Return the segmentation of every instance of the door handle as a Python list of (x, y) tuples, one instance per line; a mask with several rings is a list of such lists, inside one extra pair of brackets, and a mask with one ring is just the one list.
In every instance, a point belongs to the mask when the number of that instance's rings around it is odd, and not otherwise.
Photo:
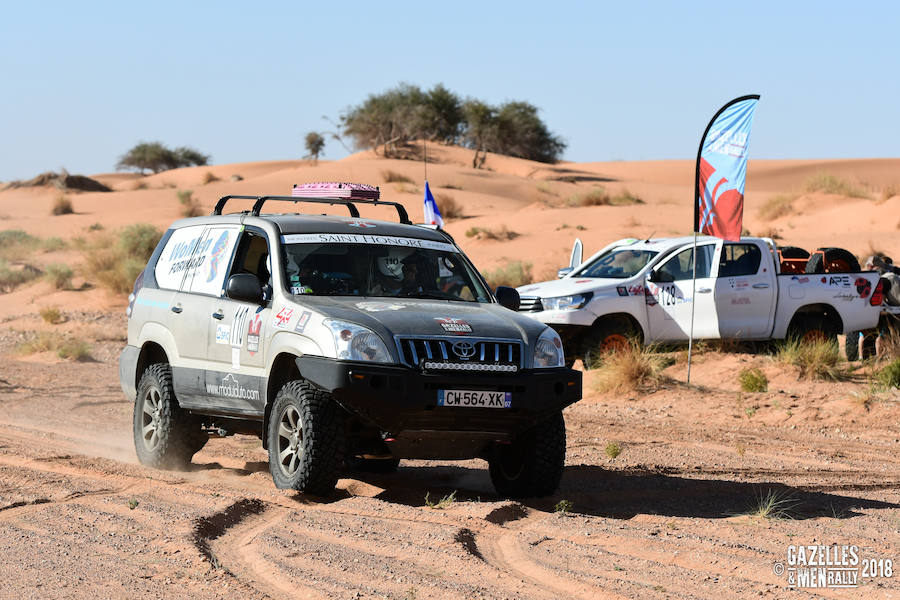
[(711, 288), (700, 288), (696, 291), (699, 293), (709, 293), (712, 291)]
[(176, 305), (171, 307), (171, 311), (177, 314), (180, 314), (183, 310), (181, 306), (180, 305)]
[(217, 311), (213, 313), (212, 312), (212, 317), (218, 320), (219, 320), (223, 319), (225, 315), (222, 311)]
[(756, 283), (751, 286), (755, 289), (765, 289), (769, 288), (769, 284), (767, 283)]

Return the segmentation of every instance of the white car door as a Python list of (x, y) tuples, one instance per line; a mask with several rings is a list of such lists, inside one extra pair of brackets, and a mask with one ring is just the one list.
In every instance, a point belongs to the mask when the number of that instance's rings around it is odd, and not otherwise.
[[(716, 252), (716, 242), (708, 242), (697, 246), (698, 256), (696, 282), (693, 282), (693, 248), (687, 248), (675, 254), (653, 270), (647, 281), (648, 296), (646, 297), (650, 339), (654, 341), (687, 341), (691, 330), (691, 307), (695, 304), (693, 339), (719, 338), (718, 323), (714, 293), (715, 280), (712, 276), (711, 269)], [(696, 303), (692, 297), (694, 285), (696, 289)]]
[(715, 300), (721, 338), (744, 339), (755, 339), (766, 338), (771, 333), (775, 309), (776, 287), (776, 275), (770, 260), (763, 260), (763, 250), (758, 244), (750, 242), (733, 243), (728, 241), (723, 247), (719, 257), (718, 272), (715, 287)]

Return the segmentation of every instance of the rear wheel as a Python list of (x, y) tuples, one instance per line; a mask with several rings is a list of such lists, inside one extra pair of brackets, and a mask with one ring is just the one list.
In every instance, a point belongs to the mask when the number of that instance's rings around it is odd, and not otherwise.
[(320, 390), (303, 380), (295, 380), (285, 384), (278, 393), (272, 406), (267, 435), (268, 439), (269, 470), (278, 489), (291, 489), (324, 497), (334, 490), (344, 453), (343, 413), (330, 394)]
[(862, 332), (862, 353), (861, 358), (865, 360), (876, 357), (877, 352), (876, 344), (878, 336), (878, 331), (874, 329)]
[(551, 495), (557, 490), (564, 468), (566, 448), (566, 435), (564, 419), (561, 410), (545, 421), (519, 436), (510, 444), (496, 446), (488, 461), (491, 478), (498, 495), (508, 498), (536, 497)]
[(859, 359), (859, 341), (861, 332), (857, 331), (846, 333), (845, 338), (845, 355), (848, 362), (853, 362)]
[(138, 385), (133, 417), (133, 435), (137, 457), (142, 464), (161, 469), (182, 470), (187, 468), (194, 454), (201, 449), (208, 439), (199, 420), (179, 407), (173, 388), (171, 369), (169, 365), (164, 363), (157, 363), (149, 366), (144, 372)]
[(812, 343), (826, 341), (836, 341), (837, 335), (825, 319), (815, 315), (801, 315), (796, 316), (788, 331), (788, 337), (804, 343)]

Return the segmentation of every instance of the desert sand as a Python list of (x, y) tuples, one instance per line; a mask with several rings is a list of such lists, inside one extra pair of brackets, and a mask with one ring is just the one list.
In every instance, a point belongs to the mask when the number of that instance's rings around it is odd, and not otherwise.
[[(138, 465), (131, 442), (131, 403), (119, 389), (116, 358), (125, 341), (125, 299), (92, 284), (92, 273), (79, 271), (80, 251), (67, 249), (22, 258), (38, 267), (61, 261), (76, 267), (76, 290), (58, 291), (41, 279), (0, 296), (0, 599), (11, 598), (582, 598), (899, 598), (898, 576), (864, 580), (860, 589), (790, 591), (786, 575), (774, 572), (792, 544), (854, 544), (863, 558), (900, 560), (900, 392), (869, 393), (871, 365), (855, 365), (848, 381), (811, 382), (765, 355), (700, 348), (688, 386), (681, 355), (658, 387), (624, 392), (598, 392), (596, 371), (585, 372), (585, 398), (565, 411), (568, 437), (567, 469), (556, 495), (517, 503), (496, 498), (484, 462), (403, 461), (397, 474), (345, 473), (334, 495), (324, 500), (274, 489), (259, 440), (245, 435), (210, 440), (189, 472), (159, 472)], [(428, 179), (434, 193), (452, 196), (465, 214), (445, 226), (481, 270), (491, 270), (513, 259), (532, 263), (535, 281), (550, 278), (566, 263), (575, 236), (584, 240), (586, 256), (617, 238), (680, 235), (690, 232), (693, 161), (542, 164), (490, 155), (483, 170), (470, 169), (471, 151), (429, 145)], [(91, 175), (116, 190), (110, 193), (68, 193), (76, 214), (50, 216), (50, 207), (60, 192), (48, 186), (0, 191), (0, 230), (20, 229), (42, 237), (90, 237), (98, 222), (106, 232), (138, 221), (164, 228), (180, 216), (176, 190), (191, 189), (207, 212), (223, 194), (289, 194), (293, 183), (334, 180), (381, 184), (384, 199), (402, 201), (415, 221), (422, 219), (422, 162), (388, 160), (368, 152), (331, 162), (282, 161), (189, 168), (144, 177), (122, 173)], [(744, 226), (754, 235), (778, 235), (780, 243), (805, 247), (842, 246), (861, 256), (877, 248), (900, 259), (900, 160), (750, 161)], [(89, 340), (92, 358), (77, 363), (50, 352), (22, 355), (16, 348), (38, 331)], [(569, 206), (569, 200), (600, 185), (613, 196), (626, 189), (644, 202), (627, 206)], [(808, 179), (823, 173), (846, 179), (865, 192), (865, 198), (807, 190)], [(770, 379), (767, 392), (741, 392), (736, 373), (746, 366), (759, 366)], [(764, 202), (776, 195), (796, 196), (790, 213), (768, 222), (757, 215)], [(504, 226), (519, 236), (506, 242), (465, 236), (472, 227), (498, 229)], [(782, 502), (780, 519), (753, 515), (761, 499), (773, 495)], [(50, 326), (37, 315), (47, 305), (60, 308), (64, 322)], [(407, 176), (416, 183), (384, 183), (388, 169)], [(426, 501), (455, 493), (455, 502), (434, 509)], [(386, 209), (363, 209), (364, 217), (394, 218)], [(554, 510), (563, 499), (572, 505), (566, 513)], [(620, 446), (619, 456), (606, 451), (610, 442)], [(208, 171), (220, 179), (203, 185)]]

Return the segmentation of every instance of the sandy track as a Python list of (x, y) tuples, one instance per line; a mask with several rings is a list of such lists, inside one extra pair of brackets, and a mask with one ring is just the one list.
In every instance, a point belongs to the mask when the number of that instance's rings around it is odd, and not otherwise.
[[(900, 559), (900, 461), (896, 460), (898, 404), (879, 402), (868, 411), (848, 399), (857, 383), (828, 388), (792, 382), (792, 388), (755, 397), (756, 413), (749, 418), (731, 390), (708, 386), (701, 390), (679, 386), (626, 399), (592, 395), (566, 412), (569, 441), (568, 467), (556, 497), (519, 503), (496, 499), (483, 463), (406, 461), (394, 475), (346, 475), (331, 498), (321, 500), (274, 489), (258, 439), (242, 436), (213, 440), (196, 457), (193, 471), (176, 473), (148, 470), (135, 463), (130, 437), (131, 405), (115, 390), (115, 343), (98, 350), (99, 362), (82, 364), (23, 361), (2, 348), (4, 392), (0, 408), (0, 598), (219, 597), (230, 594), (245, 598), (783, 598), (788, 592), (786, 579), (773, 574), (773, 564), (784, 560), (787, 544), (857, 544), (863, 556)], [(862, 590), (795, 591), (791, 597), (900, 597), (900, 585), (887, 578), (865, 582)], [(747, 516), (752, 505), (771, 491), (788, 501), (790, 518), (775, 520)], [(423, 497), (439, 498), (455, 490), (458, 500), (441, 511), (427, 507)], [(624, 452), (613, 461), (604, 454), (610, 440), (620, 442)], [(554, 505), (563, 498), (574, 504), (569, 514), (554, 514)], [(726, 354), (709, 363), (747, 360)]]

